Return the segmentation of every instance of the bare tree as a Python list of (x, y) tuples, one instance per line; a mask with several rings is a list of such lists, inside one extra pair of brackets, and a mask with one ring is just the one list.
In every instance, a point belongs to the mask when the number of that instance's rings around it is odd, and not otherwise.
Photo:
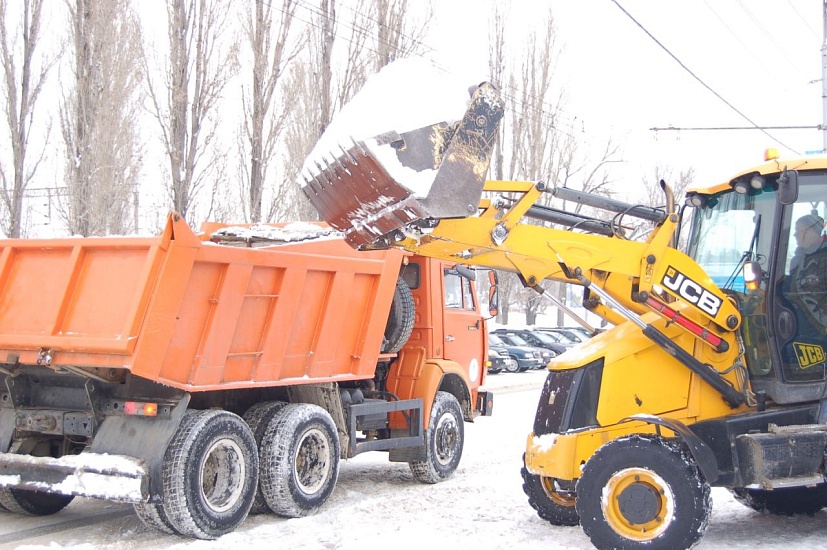
[(11, 14), (10, 3), (6, 0), (0, 0), (0, 59), (4, 77), (2, 91), (4, 102), (3, 108), (12, 156), (11, 163), (0, 161), (0, 179), (3, 214), (2, 229), (8, 237), (20, 237), (23, 217), (23, 198), (26, 188), (44, 157), (45, 147), (32, 160), (28, 157), (29, 141), (34, 121), (35, 108), (49, 72), (57, 60), (57, 56), (48, 59), (38, 53), (41, 37), (44, 0), (24, 0), (11, 3), (20, 13)]
[[(287, 69), (299, 52), (299, 42), (293, 39), (295, 31), (297, 0), (285, 0), (280, 8), (274, 9), (270, 3), (256, 2), (247, 6), (244, 23), (244, 33), (252, 58), (252, 69), (250, 85), (244, 89), (243, 156), (247, 160), (243, 174), (247, 194), (244, 202), (248, 209), (248, 219), (252, 222), (262, 221), (262, 207), (265, 184), (268, 180), (268, 170), (278, 154), (278, 145), (286, 126), (290, 109), (296, 101), (296, 88), (284, 84)], [(268, 221), (276, 214), (275, 209), (284, 201), (274, 200), (265, 216)]]
[[(225, 173), (224, 157), (217, 148), (218, 109), (225, 87), (237, 70), (237, 42), (222, 42), (227, 34), (230, 3), (219, 0), (169, 0), (167, 4), (169, 49), (163, 85), (148, 80), (152, 111), (160, 127), (164, 147), (170, 168), (170, 189), (173, 208), (186, 217), (189, 213), (196, 196), (203, 188), (220, 181)], [(147, 75), (152, 73), (147, 66)]]
[[(285, 149), (290, 153), (285, 162), (286, 178), (293, 182), (304, 160), (329, 124), (335, 114), (363, 85), (371, 70), (377, 70), (389, 62), (403, 56), (421, 53), (425, 47), (421, 40), (432, 13), (430, 1), (425, 8), (421, 4), (418, 19), (406, 0), (359, 0), (343, 6), (335, 0), (320, 0), (317, 8), (311, 9), (312, 23), (305, 37), (305, 56), (291, 68), (290, 88), (296, 92), (294, 106), (285, 137)], [(316, 214), (303, 198), (293, 195), (288, 202), (298, 215), (316, 218)], [(282, 197), (293, 193), (285, 186)]]
[[(609, 140), (598, 161), (581, 153), (578, 147), (579, 137), (564, 116), (565, 91), (556, 88), (556, 61), (560, 53), (553, 13), (550, 8), (544, 16), (537, 18), (538, 28), (521, 33), (523, 44), (518, 56), (510, 56), (505, 12), (497, 10), (491, 23), (489, 69), (505, 98), (507, 111), (502, 123), (500, 145), (495, 151), (492, 163), (492, 169), (497, 179), (544, 181), (554, 186), (569, 186), (591, 193), (609, 194), (611, 183), (609, 165), (617, 161), (618, 147)], [(526, 315), (526, 321), (531, 325), (547, 304), (532, 288), (502, 294), (501, 299), (505, 309), (508, 305), (519, 305)], [(550, 294), (563, 299), (566, 287), (560, 283), (542, 282), (542, 286)], [(540, 197), (540, 204), (550, 207), (555, 199), (550, 193)], [(561, 204), (558, 208), (580, 211), (583, 206)], [(510, 57), (519, 60), (513, 69), (505, 64)], [(558, 323), (563, 321), (563, 312), (559, 311)], [(549, 224), (529, 219), (528, 223)], [(510, 304), (505, 299), (510, 297), (515, 301)]]
[(421, 53), (424, 47), (423, 41), (425, 37), (427, 24), (433, 16), (433, 10), (430, 2), (424, 7), (418, 2), (419, 7), (425, 10), (420, 18), (413, 20), (413, 11), (409, 9), (409, 0), (374, 0), (376, 32), (374, 66), (377, 71), (397, 59), (404, 58), (414, 54)]
[(140, 60), (141, 31), (137, 16), (131, 9), (130, 0), (67, 0), (71, 43), (74, 53), (71, 71), (73, 86), (61, 104), (60, 120), (66, 155), (65, 181), (66, 185), (65, 203), (59, 205), (60, 214), (71, 233), (86, 236), (124, 233), (130, 229), (137, 229), (133, 213), (134, 202), (141, 165), (141, 149), (138, 124), (139, 97), (141, 74)]

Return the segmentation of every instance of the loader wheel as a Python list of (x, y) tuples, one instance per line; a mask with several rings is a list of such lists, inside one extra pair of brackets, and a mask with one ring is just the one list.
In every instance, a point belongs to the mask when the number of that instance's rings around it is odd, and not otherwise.
[[(270, 401), (258, 403), (249, 408), (243, 417), (250, 428), (256, 441), (257, 448), (261, 449), (262, 443), (267, 426), (275, 414), (288, 404), (285, 402)], [(261, 490), (261, 485), (259, 481), (250, 514), (259, 514), (272, 512), (271, 511)]]
[(768, 490), (737, 488), (729, 489), (737, 501), (747, 507), (759, 512), (782, 516), (805, 515), (813, 515), (827, 505), (827, 485), (820, 485), (815, 487), (799, 487)]
[(523, 481), (522, 489), (529, 498), (529, 504), (537, 512), (539, 517), (556, 526), (576, 526), (580, 522), (575, 506), (576, 499), (574, 493), (564, 491), (560, 488), (558, 482), (555, 478), (539, 476), (532, 474), (523, 466), (521, 470)]
[(302, 403), (293, 403), (285, 406), (272, 417), (265, 431), (260, 449), (261, 469), (261, 491), (270, 509), (279, 516), (294, 518), (302, 517), (312, 514), (325, 503), (334, 490), (339, 470), (340, 446), (336, 427), (329, 413), (317, 405)]
[(163, 472), (164, 510), (171, 525), (180, 534), (201, 539), (214, 539), (236, 529), (247, 516), (254, 498), (258, 479), (258, 454), (254, 437), (246, 423), (238, 415), (222, 410), (215, 409), (204, 411), (187, 411), (165, 454)]
[(452, 476), (459, 464), (464, 446), (464, 428), (462, 412), (456, 397), (448, 392), (438, 391), (435, 398), (431, 411), (429, 427), (425, 434), (426, 457), (424, 461), (411, 461), (409, 466), (414, 476), (419, 482), (431, 484), (438, 483)]
[(72, 502), (75, 496), (4, 487), (0, 489), (0, 506), (7, 511), (23, 515), (36, 516), (45, 516), (54, 514), (62, 510)]
[(654, 549), (690, 548), (698, 541), (706, 530), (711, 509), (710, 489), (690, 454), (681, 445), (656, 436), (632, 435), (613, 440), (601, 446), (586, 463), (576, 487), (576, 507), (583, 530), (597, 548)]
[(415, 317), (414, 301), (411, 290), (407, 283), (400, 277), (397, 281), (389, 315), (385, 330), (381, 353), (396, 353), (406, 344), (412, 333)]

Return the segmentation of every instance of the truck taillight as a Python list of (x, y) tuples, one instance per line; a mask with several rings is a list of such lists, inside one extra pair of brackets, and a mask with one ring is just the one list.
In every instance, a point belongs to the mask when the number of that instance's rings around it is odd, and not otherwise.
[(123, 411), (125, 415), (148, 416), (157, 416), (158, 411), (158, 407), (157, 403), (126, 401), (123, 405)]

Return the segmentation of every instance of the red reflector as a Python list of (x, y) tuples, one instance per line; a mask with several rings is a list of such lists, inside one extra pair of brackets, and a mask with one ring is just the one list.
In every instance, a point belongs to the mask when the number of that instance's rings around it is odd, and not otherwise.
[(149, 403), (141, 402), (127, 401), (124, 402), (123, 411), (125, 415), (152, 416), (156, 416), (158, 411), (157, 403)]

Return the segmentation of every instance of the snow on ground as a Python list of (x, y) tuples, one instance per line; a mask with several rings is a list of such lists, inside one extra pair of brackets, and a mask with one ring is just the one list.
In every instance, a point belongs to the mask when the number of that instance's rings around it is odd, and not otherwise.
[[(587, 549), (592, 547), (579, 527), (554, 527), (540, 519), (527, 503), (520, 475), (521, 459), (545, 371), (532, 371), (524, 373), (490, 375), (487, 386), (496, 392), (494, 415), (465, 425), (466, 447), (457, 475), (438, 485), (425, 485), (415, 482), (406, 464), (388, 463), (383, 453), (366, 453), (342, 464), (338, 485), (329, 502), (315, 516), (287, 520), (269, 515), (251, 516), (238, 530), (215, 541), (199, 541), (164, 535), (146, 528), (131, 511), (130, 506), (80, 499), (52, 518), (28, 518), (0, 513), (0, 549), (26, 550), (116, 548), (126, 550), (161, 548), (196, 550), (263, 547), (291, 549), (358, 550), (380, 547), (392, 549), (426, 548), (492, 550), (504, 548), (532, 550)], [(696, 549), (804, 549), (822, 547), (827, 528), (827, 512), (822, 511), (813, 517), (782, 518), (758, 514), (736, 503), (724, 489), (713, 489), (714, 509), (709, 529)], [(76, 528), (45, 533), (37, 528), (56, 521), (71, 525), (78, 521)], [(82, 524), (96, 513), (106, 521), (87, 525)], [(29, 532), (33, 535), (14, 542), (5, 542)]]

